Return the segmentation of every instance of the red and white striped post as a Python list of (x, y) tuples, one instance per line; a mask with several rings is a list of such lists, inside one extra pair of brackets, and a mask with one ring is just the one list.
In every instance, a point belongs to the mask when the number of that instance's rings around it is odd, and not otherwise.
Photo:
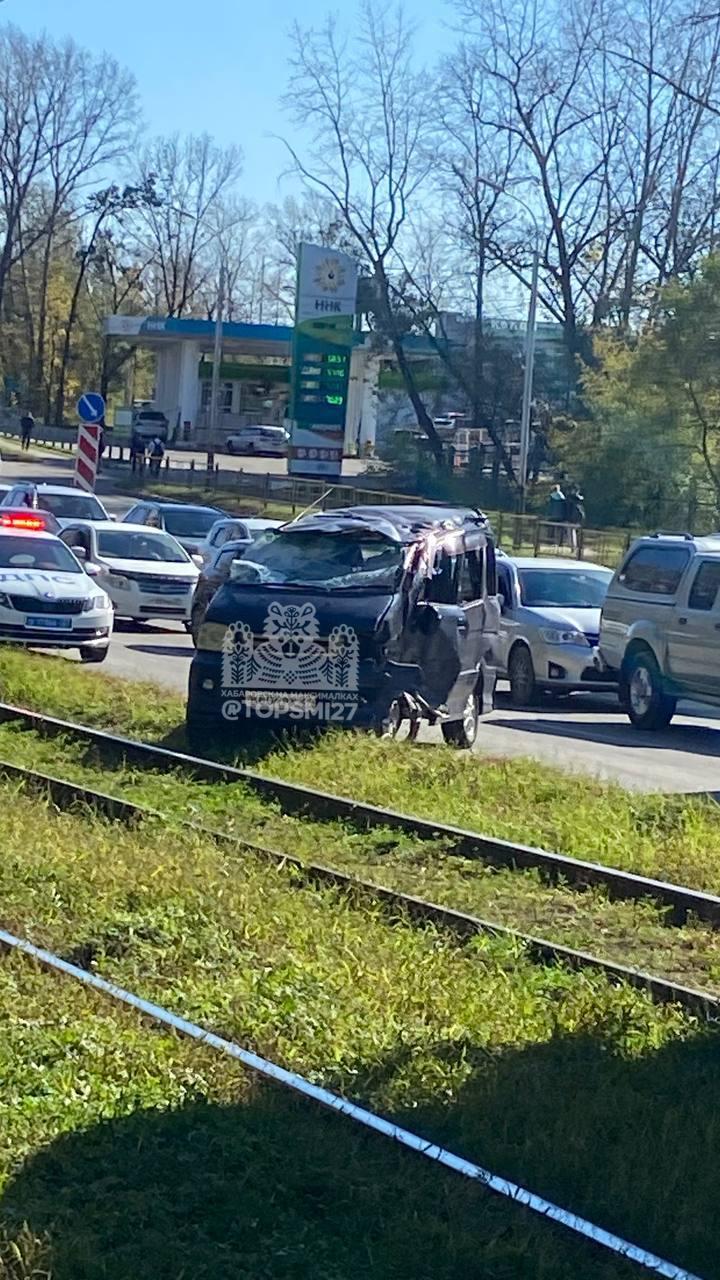
[(80, 422), (78, 429), (75, 462), (74, 484), (90, 492), (94, 491), (97, 474), (99, 458), (100, 433), (101, 428), (99, 423), (90, 423)]

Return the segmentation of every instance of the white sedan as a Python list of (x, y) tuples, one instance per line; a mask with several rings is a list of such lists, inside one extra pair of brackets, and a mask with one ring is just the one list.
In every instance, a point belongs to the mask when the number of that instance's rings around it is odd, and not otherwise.
[(110, 521), (110, 515), (96, 495), (71, 486), (40, 483), (18, 483), (12, 487), (2, 499), (2, 506), (15, 507), (24, 506), (49, 512), (53, 514), (62, 528), (72, 520), (97, 521)]
[(165, 618), (181, 620), (190, 629), (191, 604), (199, 573), (196, 563), (171, 535), (144, 525), (126, 523), (77, 521), (67, 524), (61, 534), (62, 539), (81, 561), (98, 573), (98, 580), (112, 600), (116, 616), (131, 619), (137, 622)]
[(46, 648), (78, 648), (83, 662), (101, 663), (107, 655), (113, 622), (112, 603), (90, 569), (86, 570), (59, 537), (46, 533), (0, 527), (0, 640)]

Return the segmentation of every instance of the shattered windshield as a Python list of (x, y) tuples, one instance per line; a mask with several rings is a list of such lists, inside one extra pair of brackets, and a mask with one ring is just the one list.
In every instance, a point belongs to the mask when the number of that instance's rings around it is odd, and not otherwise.
[(233, 570), (234, 583), (268, 586), (288, 585), (311, 587), (316, 590), (344, 590), (348, 589), (394, 591), (402, 568), (403, 546), (376, 535), (354, 530), (346, 533), (288, 532), (266, 535), (252, 546)]

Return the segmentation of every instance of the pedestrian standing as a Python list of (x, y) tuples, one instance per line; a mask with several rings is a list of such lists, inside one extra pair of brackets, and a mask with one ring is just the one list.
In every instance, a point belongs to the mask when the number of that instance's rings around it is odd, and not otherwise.
[(131, 434), (130, 449), (131, 470), (134, 474), (138, 470), (142, 471), (144, 467), (145, 451), (145, 443), (135, 431)]
[(20, 419), (21, 437), (21, 448), (25, 451), (29, 450), (31, 437), (35, 424), (32, 412), (28, 409), (23, 414)]
[(560, 484), (556, 482), (549, 496), (549, 517), (552, 527), (552, 541), (561, 546), (564, 540), (564, 530), (563, 526), (567, 517), (567, 509), (566, 498)]
[(574, 551), (578, 551), (578, 538), (585, 521), (584, 497), (576, 484), (571, 484), (568, 488), (566, 499), (566, 518), (569, 528), (570, 545)]
[(159, 437), (155, 437), (152, 443), (150, 454), (150, 468), (151, 474), (156, 478), (159, 476), (160, 468), (165, 452), (163, 444)]

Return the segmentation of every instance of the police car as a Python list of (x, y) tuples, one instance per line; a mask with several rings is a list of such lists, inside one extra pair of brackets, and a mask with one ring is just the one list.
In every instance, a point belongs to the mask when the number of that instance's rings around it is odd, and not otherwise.
[(107, 656), (113, 621), (113, 610), (109, 597), (60, 539), (44, 530), (42, 520), (38, 520), (38, 529), (29, 529), (26, 516), (23, 526), (0, 525), (0, 640), (46, 648), (78, 648), (82, 662), (99, 663)]

